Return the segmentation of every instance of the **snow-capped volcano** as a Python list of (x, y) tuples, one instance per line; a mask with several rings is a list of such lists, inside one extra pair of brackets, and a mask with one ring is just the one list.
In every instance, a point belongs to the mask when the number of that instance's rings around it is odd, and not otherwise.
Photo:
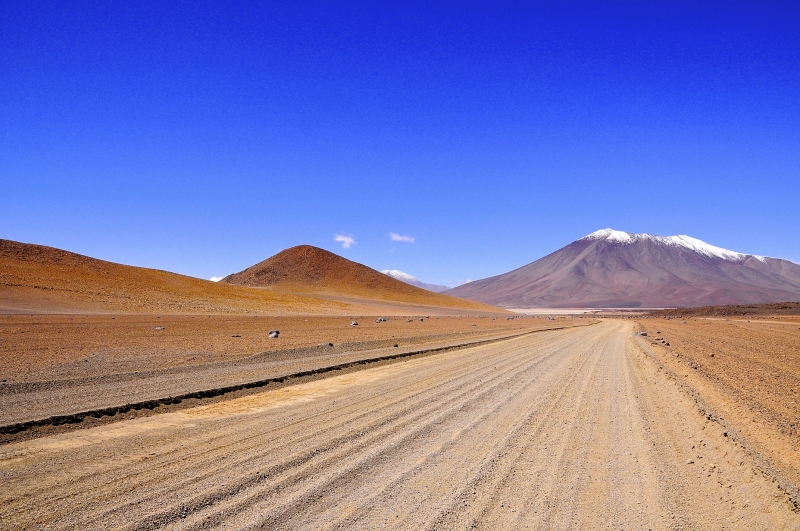
[(749, 257), (764, 261), (765, 257), (761, 256), (744, 254), (732, 251), (711, 245), (698, 239), (686, 235), (668, 236), (666, 237), (647, 234), (637, 234), (613, 230), (615, 229), (602, 229), (586, 236), (580, 240), (602, 240), (618, 242), (628, 244), (643, 240), (649, 240), (660, 244), (686, 248), (707, 256), (720, 258), (728, 260), (739, 261)]
[(509, 308), (547, 307), (679, 307), (708, 305), (762, 303), (800, 300), (800, 265), (784, 260), (730, 251), (689, 236), (659, 236), (604, 229), (588, 235), (541, 259), (508, 273), (470, 283), (448, 291), (449, 295), (477, 300)]
[(443, 285), (437, 285), (424, 283), (415, 277), (399, 270), (382, 270), (381, 273), (406, 283), (434, 292), (442, 292), (451, 288), (447, 286)]

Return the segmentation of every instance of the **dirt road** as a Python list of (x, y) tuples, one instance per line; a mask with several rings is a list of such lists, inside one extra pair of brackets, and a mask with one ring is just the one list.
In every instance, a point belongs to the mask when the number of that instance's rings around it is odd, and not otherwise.
[(800, 529), (800, 517), (774, 483), (754, 469), (750, 457), (724, 435), (721, 426), (700, 416), (693, 401), (635, 346), (629, 322), (609, 321), (593, 326), (545, 333), (360, 371), (195, 408), (2, 446), (0, 452), (0, 529), (377, 529)]

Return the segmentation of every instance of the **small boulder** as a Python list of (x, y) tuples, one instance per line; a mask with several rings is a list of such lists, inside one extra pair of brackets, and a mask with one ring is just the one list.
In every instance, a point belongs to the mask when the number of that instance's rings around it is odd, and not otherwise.
[(358, 322), (356, 321), (352, 321), (350, 324), (350, 326), (358, 326)]
[(280, 333), (278, 330), (272, 330), (270, 331), (269, 332), (269, 337), (272, 338), (278, 338)]

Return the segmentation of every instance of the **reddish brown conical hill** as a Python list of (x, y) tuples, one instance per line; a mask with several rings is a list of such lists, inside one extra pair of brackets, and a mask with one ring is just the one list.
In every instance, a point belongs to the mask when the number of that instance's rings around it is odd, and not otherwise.
[(321, 295), (335, 297), (368, 299), (493, 312), (502, 311), (496, 308), (482, 303), (460, 299), (431, 292), (402, 282), (373, 269), (330, 252), (310, 245), (299, 245), (285, 250), (240, 272), (225, 277), (221, 282), (245, 286), (265, 288), (296, 293)]
[(187, 313), (236, 313), (301, 314), (338, 313), (352, 310), (351, 306), (340, 302), (223, 284), (159, 270), (118, 264), (50, 247), (0, 239), (0, 313), (75, 313)]

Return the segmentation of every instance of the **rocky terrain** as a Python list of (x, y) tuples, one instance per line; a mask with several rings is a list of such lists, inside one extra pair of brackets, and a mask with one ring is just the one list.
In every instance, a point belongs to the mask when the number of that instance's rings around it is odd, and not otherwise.
[(720, 306), (707, 306), (692, 308), (683, 308), (667, 309), (650, 313), (655, 317), (674, 317), (691, 316), (695, 317), (712, 316), (752, 316), (756, 317), (760, 316), (773, 317), (793, 315), (794, 316), (800, 315), (800, 302), (781, 302), (779, 303)]
[(637, 322), (648, 335), (640, 338), (658, 363), (700, 400), (703, 411), (725, 427), (727, 433), (760, 459), (761, 467), (800, 502), (800, 384), (800, 315), (764, 316), (760, 319), (732, 318), (641, 319)]

